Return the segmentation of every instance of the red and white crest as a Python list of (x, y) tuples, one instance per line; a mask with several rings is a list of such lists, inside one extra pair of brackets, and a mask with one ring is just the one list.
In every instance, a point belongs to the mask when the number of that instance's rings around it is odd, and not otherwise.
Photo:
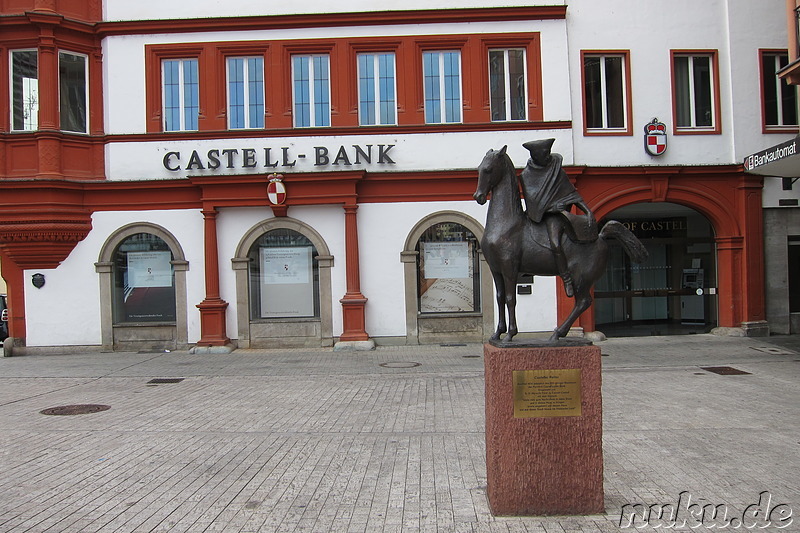
[(645, 151), (649, 154), (655, 156), (663, 155), (667, 148), (667, 140), (666, 125), (655, 118), (649, 123), (644, 126), (645, 134)]
[(267, 186), (267, 193), (270, 204), (275, 205), (283, 205), (286, 200), (287, 196), (285, 185), (282, 181), (283, 176), (279, 174), (272, 174), (268, 176), (269, 182)]

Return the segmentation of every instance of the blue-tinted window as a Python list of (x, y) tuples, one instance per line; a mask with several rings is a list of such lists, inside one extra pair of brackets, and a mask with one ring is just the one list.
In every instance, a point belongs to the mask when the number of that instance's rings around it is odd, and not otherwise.
[(264, 94), (263, 57), (238, 57), (236, 58), (228, 58), (228, 106), (229, 128), (233, 129), (250, 128), (264, 128)]
[(164, 60), (162, 66), (163, 70), (164, 126), (165, 131), (171, 131), (194, 130), (198, 129), (199, 103), (199, 87), (198, 64), (197, 59)]
[(461, 122), (461, 106), (460, 52), (453, 51), (451, 52), (423, 52), (423, 61), (424, 92), (425, 104), (425, 117), (426, 123), (452, 123)]
[(359, 80), (359, 112), (361, 125), (396, 124), (395, 67), (395, 57), (393, 53), (380, 53), (376, 54), (358, 54)]
[(293, 70), (294, 126), (299, 127), (322, 127), (330, 125), (330, 86), (329, 57), (325, 55), (303, 55), (293, 57)]

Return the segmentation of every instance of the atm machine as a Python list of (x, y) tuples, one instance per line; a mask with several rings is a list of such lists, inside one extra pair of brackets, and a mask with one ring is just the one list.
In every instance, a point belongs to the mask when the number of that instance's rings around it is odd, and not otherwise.
[(704, 273), (703, 268), (689, 268), (683, 269), (682, 278), (682, 288), (691, 290), (695, 293), (680, 296), (681, 306), (681, 323), (688, 325), (701, 325), (705, 323), (704, 288)]

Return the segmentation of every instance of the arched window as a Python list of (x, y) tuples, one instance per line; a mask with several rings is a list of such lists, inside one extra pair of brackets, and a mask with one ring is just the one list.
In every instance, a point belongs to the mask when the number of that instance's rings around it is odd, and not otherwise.
[(118, 245), (113, 254), (113, 289), (112, 296), (114, 324), (150, 322), (175, 323), (176, 317), (175, 279), (173, 265), (173, 255), (167, 243), (158, 236), (148, 233), (136, 233), (127, 237)]
[(264, 233), (250, 246), (248, 254), (249, 268), (250, 311), (252, 320), (278, 318), (320, 317), (319, 278), (318, 251), (311, 241), (301, 233), (287, 228), (279, 228)]
[(417, 244), (418, 260), (418, 292), (419, 312), (424, 313), (481, 312), (478, 241), (475, 235), (463, 225), (453, 222), (442, 222), (433, 225), (423, 232)]

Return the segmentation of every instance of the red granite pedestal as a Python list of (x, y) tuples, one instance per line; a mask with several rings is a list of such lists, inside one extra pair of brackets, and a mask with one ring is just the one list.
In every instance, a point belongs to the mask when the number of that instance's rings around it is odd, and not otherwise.
[[(601, 353), (599, 348), (593, 345), (544, 347), (496, 347), (486, 343), (485, 350), (486, 441), (488, 497), (492, 513), (499, 516), (550, 515), (584, 515), (604, 512), (602, 435)], [(549, 407), (555, 405), (546, 398), (550, 390), (557, 404), (559, 394), (579, 401), (580, 415), (576, 415), (577, 405), (570, 411)], [(562, 379), (566, 383), (558, 383), (559, 376), (579, 375), (571, 369), (580, 369), (579, 384)], [(553, 370), (552, 376), (539, 372), (517, 374), (517, 385), (514, 384), (514, 371)], [(532, 389), (544, 382), (534, 382), (542, 375), (545, 382), (552, 378), (546, 389)], [(531, 376), (528, 384), (521, 380), (523, 376)], [(515, 414), (515, 392), (517, 396), (517, 410)], [(523, 391), (527, 396), (521, 400)]]

